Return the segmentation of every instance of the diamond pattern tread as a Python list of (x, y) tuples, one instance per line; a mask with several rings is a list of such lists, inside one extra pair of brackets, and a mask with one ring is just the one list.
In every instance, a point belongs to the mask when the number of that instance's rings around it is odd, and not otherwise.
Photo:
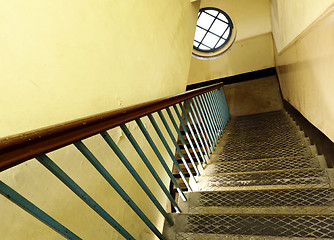
[(233, 161), (225, 162), (221, 162), (214, 164), (208, 164), (205, 169), (205, 174), (210, 175), (223, 173), (242, 172), (265, 171), (277, 170), (292, 169), (317, 168), (319, 168), (319, 164), (317, 158), (318, 157), (293, 157), (291, 158), (280, 158), (255, 160)]
[(258, 135), (260, 134), (253, 135), (249, 135), (245, 133), (245, 134), (237, 136), (238, 135), (231, 135), (227, 134), (223, 135), (223, 141), (222, 139), (223, 144), (228, 144), (232, 145), (236, 144), (253, 143), (261, 142), (280, 141), (284, 141), (290, 139), (295, 140), (299, 140), (302, 136), (300, 131), (296, 131), (298, 132), (284, 132), (281, 134), (278, 133), (270, 135)]
[[(288, 237), (278, 237), (268, 236), (264, 236), (236, 235), (237, 234), (229, 235), (223, 234), (195, 233), (178, 233), (172, 238), (168, 238), (168, 240), (172, 240), (170, 239), (177, 240), (290, 240), (288, 239), (295, 240), (307, 240), (307, 239), (312, 240), (319, 239), (317, 238), (308, 238), (302, 237), (304, 238)], [(329, 239), (331, 238), (327, 238), (325, 239)], [(321, 238), (324, 239), (326, 238)]]
[(312, 156), (313, 154), (310, 148), (308, 147), (304, 147), (300, 146), (302, 147), (286, 148), (277, 148), (269, 149), (269, 150), (265, 148), (257, 150), (251, 151), (253, 150), (243, 151), (218, 152), (215, 154), (219, 154), (219, 161), (232, 161), (241, 160), (254, 159), (275, 158), (282, 157), (282, 158), (286, 157), (299, 156)]
[(225, 142), (225, 144), (221, 144), (217, 146), (217, 151), (226, 152), (241, 151), (258, 150), (266, 148), (274, 148), (291, 147), (291, 148), (295, 147), (308, 146), (310, 142), (306, 140), (308, 139), (294, 139), (288, 138), (286, 139), (280, 139), (269, 141), (263, 141), (251, 142), (253, 141), (245, 142), (240, 142), (237, 144), (232, 144), (228, 142)]
[(204, 170), (198, 178), (196, 192), (186, 193), (188, 202), (178, 201), (184, 214), (172, 215), (175, 221), (174, 227), (165, 226), (164, 233), (168, 232), (166, 239), (197, 240), (242, 239), (334, 239), (334, 189), (331, 175), (322, 157), (317, 155), (315, 147), (310, 145), (310, 141), (292, 120), (284, 110), (238, 117), (233, 119), (225, 130), (219, 143)]
[(205, 233), (209, 234), (240, 235), (288, 237), (311, 238), (334, 238), (334, 216), (292, 216), (286, 215), (281, 216), (237, 215), (216, 215), (194, 214), (189, 215), (181, 214), (174, 218), (175, 222), (175, 231), (177, 234), (186, 233)]
[(262, 186), (266, 185), (270, 186), (279, 185), (301, 185), (320, 184), (324, 184), (329, 182), (326, 172), (323, 170), (312, 169), (310, 170), (302, 170), (294, 171), (296, 170), (286, 171), (258, 172), (253, 173), (237, 174), (227, 174), (212, 176), (201, 176), (198, 182), (198, 186), (201, 191), (219, 190), (221, 188), (228, 187), (251, 186)]
[(330, 188), (320, 188), (318, 189), (296, 189), (274, 190), (241, 191), (209, 192), (195, 192), (187, 195), (188, 199), (188, 202), (181, 202), (180, 205), (184, 213), (238, 214), (310, 214), (312, 215), (317, 214), (334, 214), (334, 189)]
[(214, 192), (199, 192), (197, 206), (247, 206), (251, 207), (256, 206), (334, 206), (334, 188), (322, 189), (302, 189), (280, 190), (266, 190), (258, 191)]

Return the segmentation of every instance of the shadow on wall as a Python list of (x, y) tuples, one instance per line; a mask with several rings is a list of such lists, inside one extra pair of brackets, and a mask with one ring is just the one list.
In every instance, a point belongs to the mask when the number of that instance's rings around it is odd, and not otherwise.
[(253, 114), (272, 111), (283, 109), (282, 99), (279, 88), (277, 77), (275, 76), (271, 76), (248, 81), (230, 84), (224, 86), (225, 95), (229, 106), (230, 112), (232, 116), (237, 116)]

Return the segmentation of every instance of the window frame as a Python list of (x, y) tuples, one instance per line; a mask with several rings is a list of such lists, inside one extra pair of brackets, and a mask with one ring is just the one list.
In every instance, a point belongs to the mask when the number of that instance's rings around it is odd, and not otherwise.
[[(198, 16), (196, 24), (196, 29), (198, 27), (206, 31), (205, 35), (204, 36), (201, 41), (202, 42), (198, 42), (194, 36), (193, 47), (193, 56), (197, 57), (198, 58), (211, 58), (219, 56), (225, 52), (231, 47), (234, 42), (236, 35), (236, 31), (235, 27), (231, 18), (227, 13), (220, 9), (213, 7), (204, 7), (199, 10)], [(207, 50), (199, 49), (199, 48), (205, 38), (208, 32), (209, 33), (210, 33), (218, 37), (219, 37), (219, 39), (216, 43), (216, 45), (212, 48), (208, 46), (211, 50)], [(200, 26), (198, 26), (198, 20), (200, 16), (203, 12), (213, 17), (214, 17), (214, 19), (208, 29), (206, 29)], [(220, 21), (224, 22), (228, 25), (224, 32), (219, 36), (219, 35), (210, 31), (210, 27), (211, 28), (213, 24), (217, 19)], [(228, 21), (228, 23), (218, 18), (218, 16), (221, 12)], [(215, 16), (204, 11), (206, 11), (207, 10), (213, 10), (218, 12), (219, 13)], [(229, 34), (227, 38), (223, 38), (224, 35), (228, 29), (230, 29)], [(219, 42), (222, 39), (226, 40), (223, 44), (216, 47)], [(195, 42), (199, 43), (197, 48), (194, 45)]]

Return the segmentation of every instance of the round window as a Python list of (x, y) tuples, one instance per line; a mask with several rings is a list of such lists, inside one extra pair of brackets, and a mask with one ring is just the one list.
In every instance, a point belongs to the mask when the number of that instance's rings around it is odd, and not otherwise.
[[(233, 35), (233, 24), (231, 19), (226, 13), (219, 9), (212, 7), (200, 9), (198, 16), (197, 24), (193, 46), (194, 54), (204, 57), (209, 57), (216, 56), (227, 50), (223, 47), (229, 44), (229, 42), (233, 43), (235, 36), (235, 32)], [(234, 34), (233, 41), (230, 40)], [(223, 51), (218, 51), (224, 49)]]

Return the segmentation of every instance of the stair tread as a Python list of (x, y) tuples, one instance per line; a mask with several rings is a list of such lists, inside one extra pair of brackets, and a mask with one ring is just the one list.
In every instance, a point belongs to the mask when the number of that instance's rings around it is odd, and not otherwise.
[(321, 188), (317, 189), (300, 189), (278, 190), (245, 191), (236, 191), (196, 192), (192, 192), (190, 196), (198, 201), (199, 206), (269, 206), (303, 206), (314, 205), (318, 206), (323, 205), (329, 206), (334, 205), (334, 188)]
[(244, 172), (261, 171), (276, 170), (293, 169), (300, 168), (298, 169), (307, 168), (318, 168), (320, 167), (318, 162), (317, 157), (308, 157), (300, 156), (302, 157), (282, 158), (276, 158), (260, 159), (237, 161), (233, 161), (210, 163), (206, 166), (205, 171), (206, 174), (224, 173), (233, 172)]
[(231, 152), (235, 151), (239, 151), (260, 150), (266, 148), (270, 148), (291, 147), (299, 147), (306, 146), (310, 145), (308, 139), (280, 139), (278, 140), (268, 141), (264, 141), (250, 142), (252, 141), (247, 142), (243, 142), (236, 144), (231, 144), (227, 142), (225, 142), (225, 144), (218, 145), (217, 147), (217, 151), (225, 151), (223, 152), (231, 151)]
[(175, 222), (174, 229), (175, 233), (197, 233), (220, 234), (226, 234), (264, 236), (288, 237), (311, 238), (334, 238), (334, 216), (313, 216), (275, 215), (271, 216), (263, 215), (242, 215), (194, 214), (171, 214)]
[[(314, 240), (316, 238), (308, 238), (302, 237), (304, 238), (288, 237), (283, 237), (263, 236), (258, 236), (242, 235), (232, 234), (234, 235), (222, 234), (202, 233), (184, 233), (180, 232), (182, 233), (176, 233), (174, 237), (168, 238), (167, 236), (167, 240), (176, 240), (174, 239), (181, 240), (251, 240), (284, 240), (288, 239), (295, 240), (305, 240), (310, 239)], [(321, 238), (324, 239), (332, 239), (330, 238)]]
[(210, 190), (217, 189), (225, 187), (252, 186), (261, 186), (268, 185), (266, 186), (281, 185), (299, 185), (320, 184), (324, 184), (329, 182), (326, 171), (317, 169), (304, 169), (302, 170), (298, 169), (294, 170), (255, 172), (249, 173), (249, 172), (238, 174), (231, 174), (209, 175), (208, 176), (204, 175), (201, 176), (198, 182), (199, 189), (204, 190)]
[(309, 147), (303, 146), (298, 146), (300, 147), (295, 147), (291, 148), (287, 147), (285, 148), (283, 147), (279, 148), (265, 149), (242, 151), (234, 151), (227, 152), (219, 151), (215, 152), (215, 153), (220, 155), (219, 157), (219, 161), (245, 160), (250, 159), (255, 159), (270, 158), (281, 157), (302, 156), (310, 156), (314, 155)]
[[(315, 146), (311, 145), (309, 140), (284, 110), (236, 117), (230, 123), (225, 130), (218, 145), (198, 179), (196, 191), (186, 193), (188, 201), (184, 202), (180, 199), (179, 205), (184, 213), (171, 215), (175, 222), (173, 228), (165, 222), (164, 235), (168, 240), (175, 239), (188, 240), (199, 239), (203, 240), (232, 239), (334, 239), (334, 192), (330, 170), (324, 169), (327, 167), (323, 156), (317, 154)], [(182, 189), (186, 189), (181, 179), (177, 179)], [(178, 177), (178, 171), (173, 167), (173, 174)], [(179, 162), (181, 157), (176, 155)], [(182, 163), (181, 168), (186, 169)]]

